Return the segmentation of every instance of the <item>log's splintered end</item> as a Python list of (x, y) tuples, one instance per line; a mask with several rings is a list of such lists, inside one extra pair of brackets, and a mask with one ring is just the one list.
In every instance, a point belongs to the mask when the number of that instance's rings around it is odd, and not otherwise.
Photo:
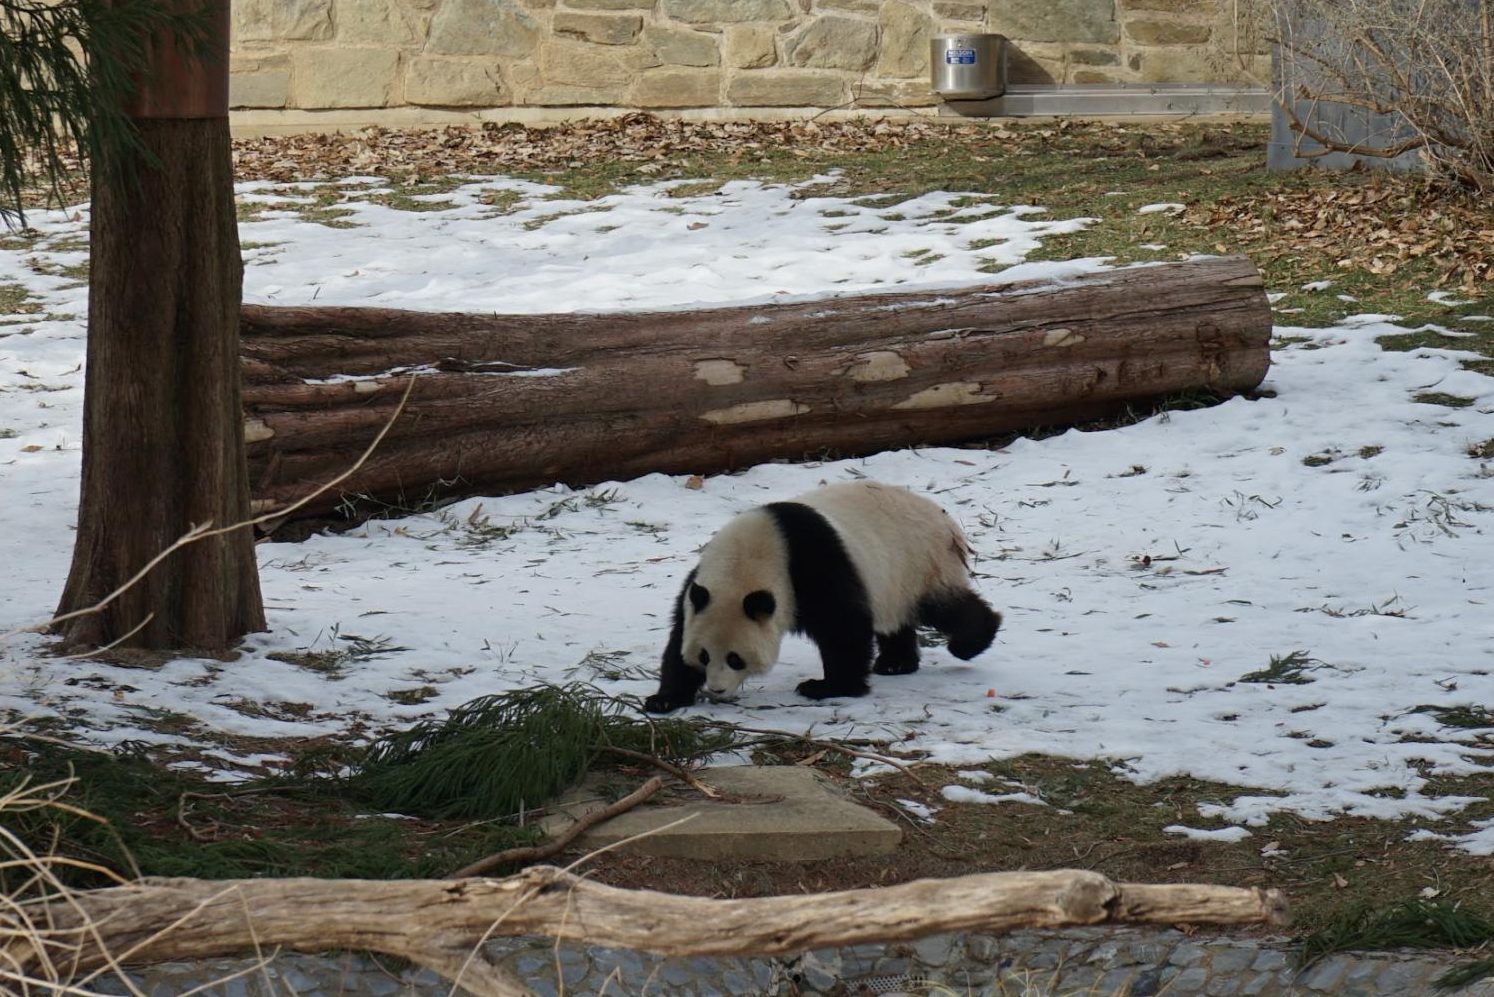
[(1260, 895), (1262, 908), (1265, 915), (1266, 922), (1274, 926), (1281, 927), (1289, 926), (1292, 922), (1290, 904), (1286, 896), (1281, 890), (1272, 888), (1257, 888)]

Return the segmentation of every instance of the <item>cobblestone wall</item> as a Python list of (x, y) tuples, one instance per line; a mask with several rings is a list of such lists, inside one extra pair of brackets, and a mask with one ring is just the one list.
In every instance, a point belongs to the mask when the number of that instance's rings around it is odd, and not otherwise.
[(1223, 0), (838, 0), (232, 0), (234, 35), (231, 97), (235, 108), (316, 110), (413, 106), (448, 108), (611, 106), (638, 108), (733, 108), (928, 105), (928, 37), (944, 30), (999, 32), (1012, 39), (1011, 75), (1014, 82), (1232, 82), (1241, 78), (1233, 4)]
[[(1337, 954), (1300, 970), (1293, 964), (1294, 951), (1280, 940), (1186, 936), (1172, 929), (1085, 929), (1021, 931), (999, 937), (980, 934), (937, 935), (906, 944), (857, 946), (810, 952), (795, 958), (660, 958), (631, 952), (529, 939), (506, 939), (489, 943), (488, 954), (541, 997), (849, 997), (860, 994), (915, 994), (924, 997), (1291, 997), (1427, 997), (1438, 974), (1467, 960), (1442, 952)], [(428, 971), (405, 968), (361, 954), (318, 956), (284, 955), (262, 969), (243, 961), (218, 960), (151, 967), (135, 974), (134, 986), (153, 997), (198, 992), (210, 997), (419, 997), (450, 994), (451, 986)], [(1492, 997), (1494, 986), (1481, 982), (1444, 997)], [(98, 986), (101, 993), (124, 994), (129, 990), (112, 979)]]

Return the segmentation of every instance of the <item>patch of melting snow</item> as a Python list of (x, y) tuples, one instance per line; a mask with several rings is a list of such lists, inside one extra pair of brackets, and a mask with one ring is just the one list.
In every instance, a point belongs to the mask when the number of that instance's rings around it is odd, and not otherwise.
[(917, 819), (925, 823), (933, 823), (936, 810), (920, 802), (906, 799), (896, 799), (897, 804)]
[(1426, 300), (1449, 307), (1454, 307), (1473, 303), (1473, 299), (1460, 298), (1449, 291), (1440, 289), (1429, 292), (1426, 296)]
[(1243, 827), (1235, 826), (1218, 829), (1202, 829), (1179, 825), (1170, 825), (1163, 828), (1164, 833), (1182, 835), (1190, 840), (1210, 842), (1236, 843), (1252, 836), (1252, 832)]
[(993, 794), (969, 787), (957, 785), (947, 785), (941, 791), (941, 795), (950, 802), (963, 803), (997, 804), (1010, 803), (1023, 803), (1044, 806), (1048, 806), (1047, 802), (1032, 794), (1024, 791), (1001, 794)]

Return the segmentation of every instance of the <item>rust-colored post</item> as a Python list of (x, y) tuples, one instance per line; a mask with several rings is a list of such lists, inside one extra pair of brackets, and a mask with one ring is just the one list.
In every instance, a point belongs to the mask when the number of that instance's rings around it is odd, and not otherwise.
[(203, 51), (182, 51), (182, 45), (172, 36), (157, 36), (148, 42), (149, 56), (135, 95), (126, 105), (126, 112), (134, 119), (185, 119), (226, 118), (228, 114), (230, 0), (177, 0), (170, 4), (178, 12), (191, 10), (195, 4), (206, 16), (203, 35)]

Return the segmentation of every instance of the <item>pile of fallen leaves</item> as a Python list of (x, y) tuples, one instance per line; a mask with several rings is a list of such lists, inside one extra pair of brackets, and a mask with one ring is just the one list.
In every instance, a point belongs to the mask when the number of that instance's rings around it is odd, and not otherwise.
[(933, 139), (946, 139), (953, 130), (972, 126), (929, 119), (883, 120), (689, 121), (634, 112), (613, 118), (581, 120), (546, 126), (508, 123), (426, 130), (364, 129), (352, 134), (307, 134), (239, 140), (234, 142), (235, 174), (240, 180), (317, 180), (361, 174), (420, 179), (456, 173), (488, 174), (567, 169), (601, 161), (664, 162), (693, 154), (723, 154), (741, 157), (764, 156), (778, 152), (839, 154), (879, 152)]
[(1487, 293), (1494, 280), (1494, 205), (1472, 193), (1431, 184), (1421, 177), (1378, 173), (1365, 182), (1341, 177), (1338, 183), (1316, 183), (1308, 187), (1286, 186), (1245, 196), (1228, 195), (1189, 211), (1184, 220), (1198, 226), (1228, 231), (1244, 245), (1269, 243), (1275, 253), (1308, 252), (1333, 259), (1339, 268), (1361, 270), (1379, 276), (1390, 276), (1412, 261), (1427, 261), (1437, 269), (1436, 286), (1458, 285), (1471, 293)]

